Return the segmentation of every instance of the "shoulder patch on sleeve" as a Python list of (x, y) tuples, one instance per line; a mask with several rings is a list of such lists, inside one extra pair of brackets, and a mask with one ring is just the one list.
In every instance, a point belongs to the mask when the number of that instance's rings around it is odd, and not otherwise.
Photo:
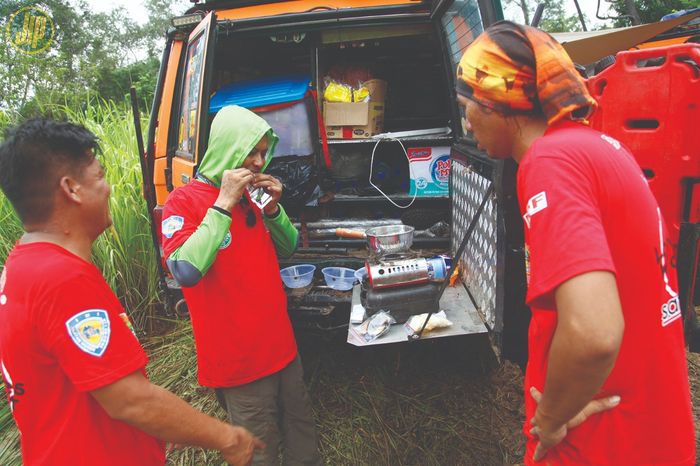
[(530, 198), (526, 206), (526, 212), (523, 217), (529, 229), (532, 216), (548, 207), (546, 193), (547, 192), (543, 191)]
[(69, 336), (79, 349), (94, 356), (101, 357), (104, 353), (109, 343), (111, 331), (109, 316), (105, 310), (99, 309), (91, 309), (77, 313), (66, 321), (66, 326)]
[(163, 236), (167, 238), (171, 238), (175, 232), (179, 231), (183, 227), (184, 223), (184, 218), (181, 216), (176, 216), (174, 215), (169, 217), (162, 221), (161, 228)]

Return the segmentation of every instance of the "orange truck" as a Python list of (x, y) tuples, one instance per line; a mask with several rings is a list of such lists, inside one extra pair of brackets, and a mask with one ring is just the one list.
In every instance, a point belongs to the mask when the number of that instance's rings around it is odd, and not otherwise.
[[(397, 224), (412, 226), (416, 230), (408, 257), (457, 256), (452, 267), (460, 272), (438, 303), (454, 324), (450, 329), (431, 332), (420, 339), (468, 335), (489, 336), (493, 347), (504, 357), (524, 364), (529, 313), (523, 301), (526, 290), (522, 223), (515, 192), (516, 164), (487, 158), (463, 128), (461, 111), (456, 104), (454, 80), (461, 53), (485, 27), (503, 17), (499, 0), (347, 0), (221, 1), (195, 4), (184, 16), (173, 19), (163, 54), (142, 163), (144, 190), (151, 218), (154, 246), (161, 253), (161, 210), (170, 191), (191, 181), (206, 149), (210, 121), (223, 105), (235, 104), (252, 109), (268, 121), (280, 137), (280, 147), (267, 170), (282, 180), (286, 191), (281, 201), (300, 232), (300, 243), (293, 257), (280, 261), (280, 268), (302, 264), (317, 266), (311, 286), (288, 290), (289, 314), (296, 331), (347, 336), (347, 341), (362, 347), (349, 330), (354, 310), (363, 302), (361, 284), (345, 292), (326, 286), (319, 270), (329, 265), (361, 270), (368, 260), (367, 242), (352, 231)], [(169, 308), (185, 314), (186, 306), (159, 253), (161, 282)], [(325, 93), (331, 83), (345, 83), (367, 97), (361, 101), (330, 102)], [(377, 338), (372, 344), (406, 341), (405, 334)], [(403, 299), (407, 305), (416, 302), (409, 292)]]

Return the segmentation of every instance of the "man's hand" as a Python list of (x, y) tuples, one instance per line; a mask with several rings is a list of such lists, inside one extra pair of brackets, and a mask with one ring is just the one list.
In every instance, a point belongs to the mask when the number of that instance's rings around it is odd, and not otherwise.
[[(598, 413), (614, 408), (620, 403), (620, 396), (609, 397), (591, 400), (579, 413), (563, 425), (550, 425), (542, 414), (538, 408), (531, 422), (531, 427), (530, 434), (537, 436), (539, 440), (534, 453), (533, 459), (536, 461), (543, 459), (549, 449), (559, 444), (566, 436), (569, 430), (581, 424), (591, 416)], [(542, 398), (542, 393), (538, 391), (535, 387), (530, 387), (530, 394), (538, 405)]]
[(230, 438), (226, 447), (221, 449), (221, 453), (226, 462), (233, 466), (246, 466), (251, 464), (255, 450), (265, 448), (265, 444), (260, 440), (244, 428), (236, 426), (230, 426), (228, 434)]
[(267, 174), (259, 173), (254, 175), (253, 187), (262, 187), (272, 198), (269, 203), (265, 206), (264, 211), (269, 216), (274, 215), (278, 209), (278, 203), (282, 195), (283, 189), (282, 183), (276, 178)]
[(234, 170), (224, 170), (219, 194), (214, 205), (227, 211), (231, 212), (233, 208), (240, 200), (244, 190), (247, 186), (251, 184), (253, 180), (253, 173), (249, 170), (245, 168), (239, 168)]

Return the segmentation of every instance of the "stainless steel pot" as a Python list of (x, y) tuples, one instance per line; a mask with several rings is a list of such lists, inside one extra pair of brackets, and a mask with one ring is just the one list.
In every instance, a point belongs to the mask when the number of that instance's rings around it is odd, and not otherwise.
[(408, 250), (412, 246), (414, 233), (415, 228), (407, 225), (391, 225), (389, 226), (381, 226), (368, 229), (365, 231), (370, 252), (380, 257), (389, 254), (398, 253)]

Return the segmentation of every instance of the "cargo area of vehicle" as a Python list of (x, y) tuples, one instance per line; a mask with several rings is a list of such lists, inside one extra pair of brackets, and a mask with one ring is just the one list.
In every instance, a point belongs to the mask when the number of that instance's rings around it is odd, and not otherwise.
[[(271, 161), (269, 171), (282, 179), (286, 189), (293, 191), (299, 180), (285, 178), (285, 174), (297, 167), (308, 169), (308, 183), (315, 187), (302, 195), (283, 197), (282, 203), (300, 232), (300, 247), (291, 259), (281, 261), (280, 267), (306, 263), (318, 266), (312, 284), (300, 290), (287, 289), (292, 318), (303, 326), (330, 328), (347, 324), (352, 292), (331, 290), (325, 285), (321, 269), (327, 266), (362, 268), (368, 255), (366, 240), (336, 236), (337, 227), (360, 231), (380, 225), (404, 224), (416, 227), (413, 250), (417, 256), (448, 254), (450, 247), (450, 204), (447, 178), (441, 193), (428, 195), (410, 192), (411, 169), (407, 154), (422, 148), (440, 148), (441, 154), (448, 157), (453, 138), (449, 131), (451, 120), (446, 78), (439, 42), (430, 23), (393, 26), (338, 28), (310, 31), (278, 32), (273, 35), (237, 34), (220, 34), (217, 39), (212, 82), (212, 117), (221, 101), (242, 102), (266, 118), (266, 111), (278, 87), (266, 93), (264, 86), (281, 86), (280, 80), (270, 84), (270, 80), (290, 78), (290, 82), (306, 75), (317, 99), (299, 93), (308, 116), (308, 129), (297, 120), (295, 127), (278, 129), (280, 138), (295, 139), (298, 132), (309, 132), (312, 144), (301, 143), (288, 150), (302, 153), (282, 153)], [(326, 139), (326, 150), (323, 146), (324, 122), (315, 117), (316, 112), (324, 113), (324, 92), (328, 84), (340, 75), (351, 85), (369, 79), (378, 79), (386, 83), (381, 133), (443, 128), (431, 136), (406, 135), (397, 139), (378, 140), (372, 137)], [(286, 172), (276, 171), (280, 165), (291, 169)], [(323, 158), (324, 149), (330, 159)]]

